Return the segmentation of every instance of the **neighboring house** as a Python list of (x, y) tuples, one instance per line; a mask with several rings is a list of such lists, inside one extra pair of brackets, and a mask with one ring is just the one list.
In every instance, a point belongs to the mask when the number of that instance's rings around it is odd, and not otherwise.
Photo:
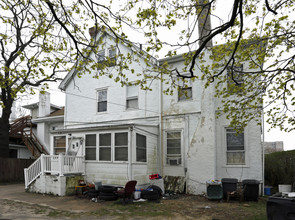
[(277, 141), (275, 142), (264, 142), (262, 143), (264, 148), (264, 153), (267, 154), (271, 153), (276, 152), (284, 151), (284, 146), (283, 141)]
[[(25, 116), (17, 118), (15, 117), (16, 113), (14, 105), (12, 111), (12, 116), (10, 121), (10, 145), (9, 143), (10, 151), (10, 157), (27, 159), (28, 158), (34, 158), (39, 157), (41, 153), (49, 152), (45, 146), (49, 146), (49, 142), (50, 138), (49, 133), (49, 129), (56, 125), (61, 126), (63, 125), (63, 108), (50, 104), (50, 94), (46, 92), (39, 95), (39, 102), (23, 106), (23, 108), (30, 110), (30, 115)], [(38, 126), (36, 126), (35, 119), (38, 123)], [(43, 117), (47, 117), (44, 120)]]
[[(78, 77), (75, 68), (62, 81), (59, 88), (65, 92), (66, 98), (64, 116), (58, 116), (58, 123), (47, 126), (49, 138), (42, 138), (52, 156), (61, 153), (68, 155), (81, 156), (85, 157), (85, 167), (84, 172), (86, 181), (91, 182), (101, 181), (105, 184), (118, 184), (123, 185), (129, 180), (133, 179), (137, 180), (139, 185), (149, 182), (148, 175), (158, 173), (163, 176), (165, 181), (178, 181), (178, 185), (170, 185), (170, 189), (193, 194), (200, 194), (206, 191), (206, 181), (213, 179), (229, 178), (248, 179), (255, 179), (263, 183), (263, 150), (261, 142), (262, 128), (255, 123), (250, 122), (243, 133), (236, 135), (233, 129), (229, 127), (229, 121), (223, 116), (216, 118), (216, 112), (220, 102), (215, 96), (214, 84), (205, 89), (204, 82), (200, 80), (188, 81), (187, 85), (172, 95), (166, 95), (162, 92), (168, 85), (160, 81), (154, 81), (151, 85), (151, 91), (142, 90), (137, 86), (123, 86), (106, 76), (100, 76), (98, 81), (89, 74)], [(164, 62), (168, 62), (170, 66), (182, 69), (184, 58), (180, 55), (160, 60), (151, 57), (151, 65), (160, 65)], [(109, 35), (103, 39), (105, 47), (99, 54), (118, 53), (118, 50), (113, 51), (114, 40)], [(131, 63), (129, 69), (134, 69), (136, 73), (141, 73), (146, 69), (146, 65), (141, 57), (137, 57), (141, 63)], [(33, 121), (42, 126), (42, 130), (46, 136), (46, 130), (42, 124), (53, 123), (51, 116), (38, 118)], [(119, 44), (120, 53), (128, 53), (131, 49), (123, 44)], [(130, 82), (137, 80), (139, 76), (126, 72)], [(97, 74), (100, 70), (94, 70), (92, 74)], [(97, 54), (91, 54), (94, 60)], [(110, 72), (116, 69), (109, 67)], [(134, 46), (133, 50), (141, 50)], [(246, 63), (243, 68), (248, 68)], [(100, 61), (100, 55), (96, 60)], [(200, 76), (200, 72), (195, 73)]]
[(39, 94), (39, 102), (34, 103), (22, 106), (24, 108), (30, 110), (30, 114), (32, 117), (32, 121), (33, 123), (38, 125), (37, 127), (33, 129), (33, 133), (37, 136), (41, 144), (45, 147), (48, 152), (50, 152), (50, 133), (49, 135), (50, 130), (54, 130), (55, 127), (59, 127), (63, 126), (64, 118), (63, 116), (64, 112), (64, 108), (51, 104), (50, 99), (50, 93), (46, 92)]

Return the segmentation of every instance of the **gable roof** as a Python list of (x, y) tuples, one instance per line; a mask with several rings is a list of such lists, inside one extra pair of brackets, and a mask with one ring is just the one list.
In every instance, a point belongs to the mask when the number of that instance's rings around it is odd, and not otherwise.
[[(122, 44), (128, 47), (132, 50), (138, 52), (143, 52), (144, 54), (145, 55), (150, 57), (150, 63), (155, 64), (159, 63), (158, 62), (158, 60), (154, 57), (148, 53), (146, 51), (142, 50), (141, 46), (139, 47), (133, 43), (125, 39)], [(75, 64), (74, 65), (71, 70), (65, 77), (60, 84), (58, 88), (62, 90), (65, 90), (67, 86), (73, 78), (77, 73), (76, 68), (74, 68)], [(96, 42), (96, 43), (98, 42), (100, 38), (99, 36), (104, 37), (107, 35), (114, 39), (115, 41), (116, 37), (113, 32), (112, 32), (107, 28), (102, 28), (100, 29), (104, 32), (101, 33), (98, 29), (98, 31), (94, 31), (96, 35), (95, 39), (97, 39)], [(88, 30), (92, 29), (91, 31), (93, 31), (93, 28), (91, 28)], [(80, 60), (82, 59), (80, 58), (76, 63)], [(131, 47), (126, 45), (131, 45)]]

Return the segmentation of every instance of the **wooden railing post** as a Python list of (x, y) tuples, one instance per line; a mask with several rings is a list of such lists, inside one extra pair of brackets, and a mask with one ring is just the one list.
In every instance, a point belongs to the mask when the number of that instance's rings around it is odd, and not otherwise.
[(59, 166), (60, 176), (63, 176), (64, 170), (64, 156), (61, 152), (59, 155)]
[(44, 175), (44, 162), (45, 162), (44, 158), (44, 154), (41, 154), (40, 159), (41, 157), (41, 174)]
[(25, 186), (26, 190), (28, 187), (28, 169), (26, 168), (25, 167), (24, 172)]

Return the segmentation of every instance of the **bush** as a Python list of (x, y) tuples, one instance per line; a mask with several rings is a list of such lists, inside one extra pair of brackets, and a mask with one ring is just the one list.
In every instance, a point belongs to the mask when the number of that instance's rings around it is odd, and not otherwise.
[(272, 186), (276, 186), (279, 184), (293, 184), (295, 181), (295, 150), (290, 151), (276, 152), (270, 154), (266, 154), (265, 157), (265, 184), (268, 185)]

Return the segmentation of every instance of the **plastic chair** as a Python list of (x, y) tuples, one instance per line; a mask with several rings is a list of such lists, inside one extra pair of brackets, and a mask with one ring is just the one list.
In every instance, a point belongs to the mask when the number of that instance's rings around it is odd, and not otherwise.
[(122, 198), (123, 199), (123, 203), (126, 204), (126, 198), (132, 199), (131, 198), (131, 197), (134, 191), (135, 191), (135, 187), (137, 183), (137, 181), (135, 180), (131, 180), (126, 183), (125, 187), (114, 192), (117, 196)]

